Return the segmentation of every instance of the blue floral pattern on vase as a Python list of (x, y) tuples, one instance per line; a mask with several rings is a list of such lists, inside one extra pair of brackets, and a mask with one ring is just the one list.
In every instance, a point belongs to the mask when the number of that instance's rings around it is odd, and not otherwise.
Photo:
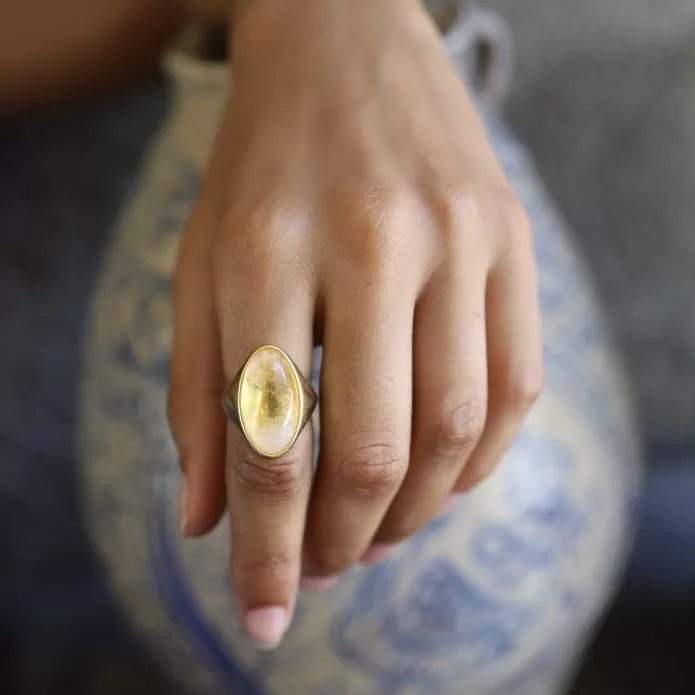
[[(409, 592), (394, 603), (387, 600), (375, 604), (374, 599), (363, 601), (363, 592), (369, 593), (376, 582), (381, 583), (381, 593), (390, 594), (389, 580), (394, 581), (393, 572), (376, 571), (369, 575), (349, 611), (335, 621), (332, 634), (336, 649), (344, 658), (371, 672), (380, 684), (383, 693), (396, 693), (407, 684), (417, 684), (422, 692), (438, 692), (501, 659), (508, 657), (516, 648), (526, 629), (534, 621), (534, 611), (528, 607), (503, 605), (467, 580), (457, 565), (442, 557), (430, 560), (428, 566), (414, 578)], [(372, 608), (361, 614), (360, 608), (371, 604)], [(378, 639), (369, 638), (372, 630)]]

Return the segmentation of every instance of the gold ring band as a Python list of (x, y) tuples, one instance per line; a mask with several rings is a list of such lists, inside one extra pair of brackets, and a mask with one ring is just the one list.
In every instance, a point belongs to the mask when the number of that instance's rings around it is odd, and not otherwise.
[(292, 447), (311, 416), (317, 402), (317, 395), (290, 357), (281, 349), (273, 345), (264, 345), (253, 351), (235, 377), (223, 392), (222, 405), (227, 417), (238, 425), (250, 447), (263, 458), (275, 459), (285, 455)]

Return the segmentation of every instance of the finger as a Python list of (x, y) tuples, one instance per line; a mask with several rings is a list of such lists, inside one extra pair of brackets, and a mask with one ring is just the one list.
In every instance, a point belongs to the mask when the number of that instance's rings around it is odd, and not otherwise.
[(440, 268), (428, 284), (416, 308), (414, 334), (414, 400), (411, 460), (407, 475), (380, 528), (375, 540), (381, 544), (391, 544), (406, 538), (422, 529), (442, 508), (482, 433), (487, 410), (487, 377), (484, 306), (487, 259), (471, 249), (469, 253), (462, 251)]
[[(249, 634), (260, 646), (272, 647), (281, 639), (290, 622), (298, 585), (304, 524), (312, 474), (312, 442), (309, 425), (287, 454), (277, 459), (263, 458), (252, 450), (239, 427), (231, 422), (227, 428), (227, 480), (232, 542), (231, 571), (239, 618)], [(313, 298), (306, 286), (291, 269), (301, 267), (300, 257), (287, 261), (286, 249), (272, 248), (275, 241), (264, 231), (255, 236), (252, 229), (238, 244), (216, 255), (217, 292), (226, 379), (231, 381), (254, 349), (267, 344), (276, 345), (286, 352), (305, 375), (311, 374)], [(277, 377), (276, 385), (282, 398), (284, 388), (292, 388), (292, 381), (272, 354), (267, 354), (257, 378), (263, 379), (268, 367)], [(265, 435), (282, 435), (282, 424), (279, 428), (263, 429)]]
[(192, 217), (182, 243), (173, 283), (173, 323), (174, 329), (168, 400), (169, 421), (179, 454), (182, 471), (180, 503), (181, 530), (184, 535), (206, 534), (219, 520), (225, 508), (224, 463), (225, 419), (220, 407), (220, 399), (223, 381), (219, 339), (209, 268), (209, 241), (213, 228), (212, 214), (205, 198), (201, 200)]
[(489, 276), (486, 303), (488, 340), (489, 396), (488, 419), (480, 441), (455, 487), (455, 492), (465, 492), (486, 477), (494, 469), (514, 440), (529, 409), (541, 392), (543, 380), (543, 349), (535, 264), (531, 235), (525, 218), (521, 216), (514, 224), (504, 253)]
[(412, 308), (414, 303), (405, 292), (389, 296), (383, 283), (373, 283), (370, 288), (366, 283), (345, 296), (327, 297), (325, 311), (324, 352), (321, 388), (321, 452), (309, 510), (307, 533), (308, 575), (333, 576), (357, 561), (368, 546), (406, 472), (409, 452), (412, 388)]

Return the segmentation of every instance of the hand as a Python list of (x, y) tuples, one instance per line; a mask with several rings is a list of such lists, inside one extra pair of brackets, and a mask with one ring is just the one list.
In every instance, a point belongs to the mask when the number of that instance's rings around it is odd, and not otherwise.
[[(361, 559), (416, 533), (441, 511), (451, 493), (465, 491), (490, 473), (510, 444), (542, 385), (542, 352), (532, 242), (528, 220), (495, 159), (476, 109), (447, 59), (437, 29), (416, 0), (266, 0), (239, 5), (233, 32), (234, 94), (221, 127), (202, 192), (183, 242), (175, 278), (175, 330), (169, 411), (184, 470), (183, 531), (191, 536), (209, 531), (227, 505), (231, 516), (232, 576), (240, 619), (253, 638), (266, 645), (279, 641), (291, 618), (301, 571), (312, 579), (334, 577)], [(236, 426), (224, 423), (219, 393), (255, 347), (269, 342), (285, 349), (305, 374), (310, 374), (314, 339), (325, 346), (321, 390), (321, 448), (317, 474), (312, 484), (312, 440), (307, 428), (286, 457), (272, 462), (254, 455)]]

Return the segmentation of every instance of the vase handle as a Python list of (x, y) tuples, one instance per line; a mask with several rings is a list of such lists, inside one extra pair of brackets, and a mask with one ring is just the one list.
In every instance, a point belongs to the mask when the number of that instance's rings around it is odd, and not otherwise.
[(508, 94), (513, 70), (514, 56), (514, 46), (511, 32), (503, 19), (496, 12), (482, 8), (465, 0), (455, 0), (458, 17), (444, 35), (445, 44), (449, 55), (462, 72), (464, 77), (481, 104), (499, 110), (503, 105)]

